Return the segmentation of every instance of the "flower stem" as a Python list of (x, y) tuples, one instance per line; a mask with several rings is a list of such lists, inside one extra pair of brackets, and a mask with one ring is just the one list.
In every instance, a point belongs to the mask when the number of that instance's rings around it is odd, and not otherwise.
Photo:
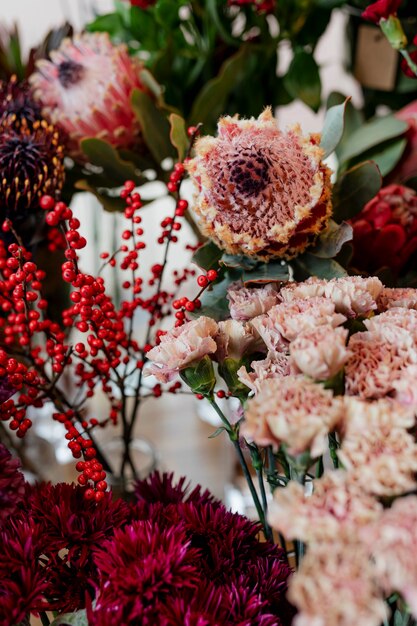
[(271, 536), (271, 530), (268, 524), (267, 525), (265, 514), (260, 501), (245, 458), (240, 445), (238, 432), (234, 429), (213, 398), (206, 396), (207, 399), (223, 423), (231, 441), (233, 444), (241, 466), (241, 468), (247, 483), (260, 521), (264, 529), (265, 536), (267, 537)]
[(47, 612), (41, 611), (39, 613), (39, 617), (41, 621), (43, 626), (48, 626), (50, 625), (50, 621), (46, 613)]
[[(300, 485), (305, 486), (305, 481), (306, 473), (303, 471), (300, 473), (298, 469), (290, 462), (290, 473), (291, 479), (297, 481)], [(295, 542), (294, 540), (295, 554), (296, 563), (297, 569), (300, 565), (301, 561), (304, 556), (305, 552), (305, 547), (304, 542), (296, 540)]]
[(334, 469), (338, 469), (339, 465), (339, 460), (337, 455), (338, 443), (336, 437), (334, 433), (329, 433), (328, 437), (329, 447), (329, 452), (333, 463)]

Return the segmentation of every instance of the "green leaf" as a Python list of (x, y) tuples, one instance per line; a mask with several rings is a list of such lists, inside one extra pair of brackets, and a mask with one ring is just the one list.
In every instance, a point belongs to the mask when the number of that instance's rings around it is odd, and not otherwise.
[(350, 219), (361, 211), (367, 203), (377, 194), (381, 187), (382, 183), (382, 179), (380, 171), (375, 162), (371, 161), (366, 161), (355, 166), (344, 173), (339, 179), (334, 187), (333, 196), (333, 215), (336, 220), (340, 221)]
[(339, 157), (341, 163), (347, 162), (354, 158), (362, 155), (367, 151), (386, 141), (396, 138), (405, 133), (408, 127), (407, 123), (402, 121), (391, 115), (374, 119), (364, 124), (354, 132), (345, 141)]
[(179, 7), (177, 3), (170, 0), (158, 0), (154, 8), (155, 17), (158, 23), (166, 29), (170, 29), (178, 26), (179, 20)]
[(131, 162), (123, 160), (116, 149), (109, 143), (101, 139), (93, 138), (86, 138), (81, 141), (81, 148), (90, 163), (98, 167), (103, 168), (103, 172), (108, 186), (120, 186), (127, 180), (133, 180), (137, 185), (141, 184), (146, 180), (141, 176), (141, 172)]
[(305, 277), (311, 276), (315, 276), (319, 278), (328, 279), (347, 276), (346, 270), (338, 263), (332, 259), (320, 258), (308, 252), (298, 257), (292, 262), (296, 269), (300, 270), (302, 275)]
[(213, 242), (209, 241), (199, 248), (194, 254), (191, 261), (203, 269), (207, 271), (210, 269), (216, 268), (224, 252), (216, 246)]
[(319, 109), (321, 102), (321, 80), (318, 66), (312, 54), (302, 50), (295, 51), (294, 57), (284, 78), (284, 84), (289, 93), (295, 98), (299, 99), (309, 106), (315, 111)]
[(93, 194), (99, 201), (102, 205), (105, 210), (111, 212), (121, 212), (125, 210), (126, 204), (124, 200), (117, 195), (113, 196), (105, 189), (98, 189), (93, 186), (86, 180), (78, 180), (75, 184), (75, 188), (83, 191), (87, 191)]
[(212, 433), (212, 434), (208, 436), (209, 439), (213, 439), (217, 437), (223, 432), (227, 432), (227, 429), (223, 426), (218, 428)]
[(140, 79), (144, 86), (148, 88), (155, 97), (158, 102), (162, 101), (162, 96), (163, 90), (161, 86), (157, 81), (153, 75), (146, 69), (142, 69), (139, 75)]
[(319, 237), (314, 248), (310, 248), (310, 253), (320, 258), (324, 258), (328, 259), (336, 257), (341, 250), (344, 244), (352, 240), (352, 226), (346, 222), (338, 224), (331, 219), (327, 228)]
[(50, 625), (51, 626), (88, 626), (87, 614), (85, 609), (70, 613), (63, 614), (56, 618)]
[(245, 285), (268, 283), (270, 282), (281, 281), (285, 282), (289, 280), (289, 266), (285, 263), (283, 264), (279, 261), (276, 262), (264, 263), (252, 271), (247, 271), (242, 274), (242, 279)]
[(327, 110), (322, 133), (320, 147), (325, 151), (324, 158), (330, 155), (335, 150), (342, 138), (344, 130), (344, 119), (346, 107), (350, 99), (348, 97), (343, 103), (332, 107)]
[(116, 13), (110, 13), (108, 14), (100, 15), (92, 22), (86, 26), (86, 30), (90, 32), (107, 32), (111, 38), (118, 38), (124, 40), (127, 33), (122, 19), (120, 15)]
[[(383, 177), (387, 176), (394, 168), (400, 160), (407, 145), (407, 138), (401, 138), (399, 139), (394, 139), (374, 148), (362, 154), (360, 160), (366, 159), (367, 160), (371, 160), (375, 162), (379, 168), (380, 172)], [(357, 159), (353, 159), (350, 165), (354, 165)]]
[(201, 307), (198, 311), (198, 316), (204, 315), (212, 318), (217, 321), (224, 320), (230, 317), (229, 308), (227, 298), (227, 290), (231, 282), (233, 282), (230, 278), (227, 278), (215, 284), (212, 288), (207, 290), (202, 294), (201, 301)]
[(219, 263), (221, 265), (229, 268), (233, 268), (242, 269), (250, 271), (256, 268), (259, 264), (258, 260), (252, 258), (244, 255), (233, 255), (224, 253)]
[(178, 114), (173, 113), (169, 116), (170, 128), (171, 126), (170, 135), (170, 139), (171, 143), (176, 149), (178, 153), (178, 157), (179, 161), (183, 161), (187, 152), (189, 144), (189, 140), (187, 135), (186, 128), (185, 120)]
[(135, 88), (132, 94), (131, 100), (134, 113), (141, 127), (142, 133), (148, 148), (157, 162), (160, 163), (167, 157), (175, 157), (175, 151), (169, 139), (170, 133), (170, 125), (168, 120), (163, 112), (147, 94)]
[(249, 52), (249, 45), (243, 44), (237, 52), (226, 60), (222, 65), (217, 76), (207, 82), (197, 95), (194, 101), (190, 116), (191, 123), (194, 124), (198, 123), (207, 124), (217, 119), (224, 111), (224, 105), (228, 97), (239, 83), (245, 77), (245, 73)]

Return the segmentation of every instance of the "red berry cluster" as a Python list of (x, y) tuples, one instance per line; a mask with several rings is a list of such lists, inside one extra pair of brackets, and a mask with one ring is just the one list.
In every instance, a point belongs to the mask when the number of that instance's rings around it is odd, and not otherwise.
[(217, 280), (218, 276), (218, 272), (213, 269), (209, 269), (205, 275), (199, 275), (197, 279), (197, 283), (200, 289), (197, 295), (191, 300), (186, 297), (181, 298), (173, 301), (172, 306), (176, 310), (175, 314), (176, 320), (175, 326), (177, 327), (183, 325), (187, 320), (186, 312), (192, 312), (201, 307), (201, 302), (200, 297), (210, 284)]

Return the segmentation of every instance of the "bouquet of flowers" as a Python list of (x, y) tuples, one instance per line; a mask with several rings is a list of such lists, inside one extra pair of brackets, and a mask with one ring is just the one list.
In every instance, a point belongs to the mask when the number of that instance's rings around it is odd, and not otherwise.
[[(30, 614), (39, 614), (43, 624), (120, 624), (286, 626), (406, 625), (417, 620), (417, 580), (412, 550), (417, 532), (417, 445), (415, 431), (417, 398), (413, 383), (417, 372), (417, 196), (412, 185), (412, 151), (415, 129), (405, 112), (367, 121), (340, 93), (331, 95), (322, 133), (304, 134), (299, 124), (282, 131), (268, 107), (256, 117), (223, 115), (211, 136), (213, 117), (227, 104), (233, 114), (249, 91), (239, 88), (226, 90), (237, 56), (261, 55), (285, 36), (273, 34), (274, 16), (291, 21), (299, 10), (304, 20), (290, 39), (300, 38), (314, 4), (266, 2), (174, 3), (159, 2), (118, 3), (116, 13), (98, 18), (87, 32), (59, 42), (55, 51), (39, 60), (27, 83), (12, 77), (0, 89), (0, 194), (3, 210), (0, 247), (0, 434), (26, 461), (23, 443), (39, 408), (50, 407), (51, 419), (62, 425), (78, 472), (77, 485), (27, 485), (7, 450), (0, 446), (0, 625), (29, 625)], [(211, 405), (220, 422), (212, 437), (229, 437), (260, 521), (253, 523), (228, 511), (208, 493), (158, 473), (144, 482), (135, 464), (131, 445), (142, 402), (166, 393), (193, 395)], [(96, 276), (83, 270), (79, 252), (89, 244), (69, 203), (75, 189), (91, 190), (108, 208), (122, 210), (126, 225), (118, 249), (101, 252), (102, 268)], [(154, 177), (165, 183), (171, 214), (158, 215), (160, 256), (144, 274), (143, 251), (150, 242), (142, 222), (145, 201), (137, 188)], [(181, 73), (190, 60), (183, 52), (203, 44), (207, 36), (208, 53), (178, 97), (178, 73), (162, 94), (157, 82), (170, 63)], [(167, 262), (187, 217), (199, 238), (185, 243), (194, 265), (168, 272)], [(52, 255), (60, 256), (60, 283), (68, 287), (69, 302), (53, 313), (48, 292)], [(117, 467), (100, 445), (99, 429), (119, 425), (123, 449)], [(118, 303), (100, 272), (114, 266), (123, 273), (123, 295)], [(125, 500), (112, 500), (107, 477), (121, 479)], [(93, 414), (91, 402), (99, 389), (108, 401), (107, 411)], [(211, 115), (188, 112), (187, 88)], [(217, 399), (235, 398), (239, 409), (226, 416)], [(134, 317), (141, 309), (148, 316), (142, 337), (137, 336)], [(195, 187), (194, 201), (185, 199), (183, 181), (187, 175)], [(336, 151), (338, 172), (333, 176), (326, 159)], [(156, 50), (145, 38), (158, 23)], [(225, 46), (215, 46), (212, 28), (218, 29)], [(39, 262), (39, 246), (48, 250), (46, 267)], [(211, 55), (224, 52), (220, 71)], [(295, 70), (306, 50), (295, 49)], [(207, 79), (210, 66), (221, 74)], [(181, 35), (172, 37), (177, 19)], [(250, 102), (242, 114), (255, 113)]]

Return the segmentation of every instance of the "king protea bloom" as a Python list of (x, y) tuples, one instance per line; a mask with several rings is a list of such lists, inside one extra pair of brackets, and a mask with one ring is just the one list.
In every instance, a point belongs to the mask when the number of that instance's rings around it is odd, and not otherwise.
[(331, 213), (330, 188), (330, 171), (322, 162), (323, 152), (319, 145), (319, 135), (303, 136), (298, 125), (287, 132), (280, 131), (269, 107), (268, 108), (256, 119), (249, 120), (227, 117), (221, 118), (218, 125), (218, 137), (202, 137), (196, 142), (195, 156), (188, 164), (188, 170), (198, 189), (195, 206), (202, 232), (230, 254), (243, 254), (263, 259), (274, 257), (292, 258), (304, 250), (325, 227)]
[(139, 76), (142, 66), (140, 62), (129, 57), (126, 46), (112, 44), (107, 33), (85, 33), (70, 39), (64, 39), (59, 48), (51, 53), (51, 60), (40, 60), (37, 64), (37, 71), (32, 75), (31, 80), (35, 95), (42, 105), (44, 114), (46, 114), (67, 133), (72, 142), (72, 148), (75, 155), (79, 150), (79, 142), (84, 138), (102, 138), (117, 147), (130, 147), (136, 144), (140, 133), (139, 124), (135, 117), (130, 101), (133, 90), (137, 88), (143, 91), (143, 85)]

